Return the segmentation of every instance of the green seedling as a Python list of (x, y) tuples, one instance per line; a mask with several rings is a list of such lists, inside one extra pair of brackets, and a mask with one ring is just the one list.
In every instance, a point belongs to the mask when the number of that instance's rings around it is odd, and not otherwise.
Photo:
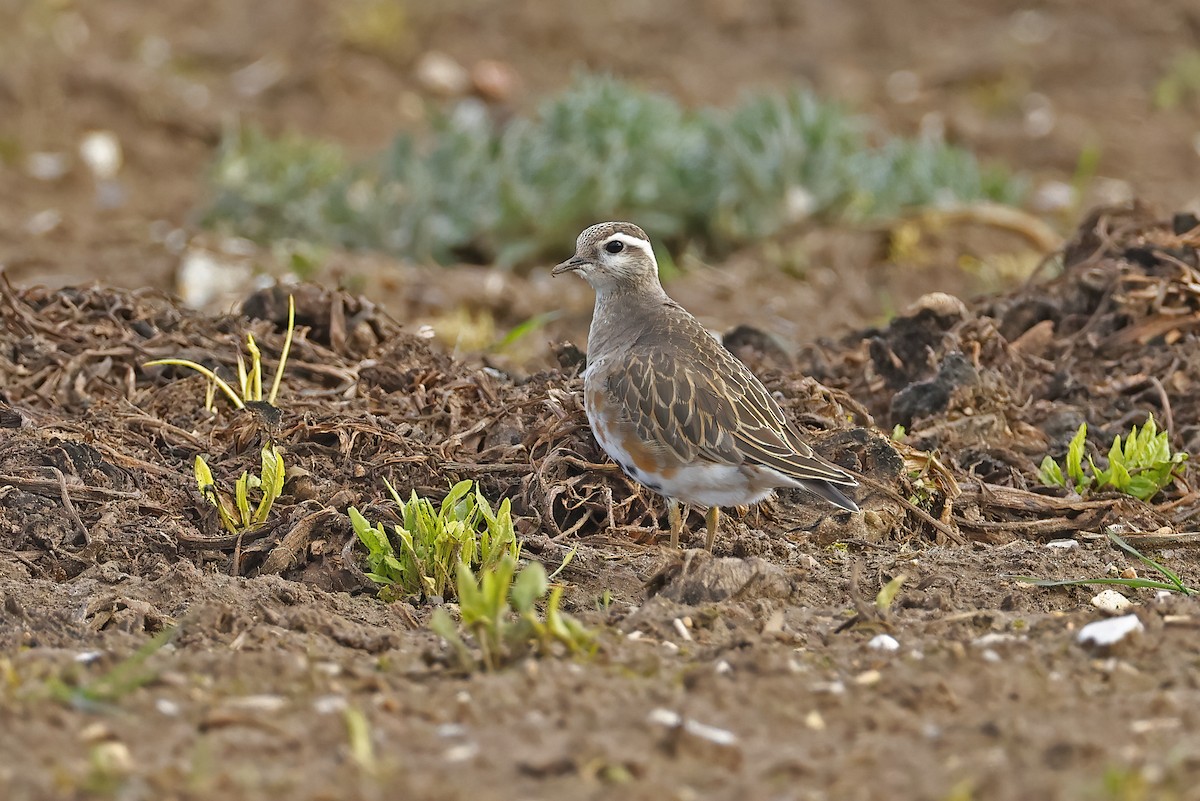
[(1142, 588), (1177, 592), (1186, 596), (1196, 595), (1200, 590), (1184, 584), (1180, 576), (1169, 568), (1157, 561), (1146, 556), (1115, 533), (1110, 532), (1106, 535), (1119, 548), (1162, 576), (1163, 580), (1143, 578), (1115, 578), (1107, 577), (1057, 580), (1023, 576), (1010, 576), (1010, 578), (1041, 587), (1092, 585), (1115, 585), (1133, 588)]
[(459, 563), (486, 570), (506, 557), (514, 560), (519, 557), (521, 546), (514, 529), (509, 499), (504, 499), (494, 511), (478, 486), (467, 480), (453, 486), (439, 508), (413, 492), (408, 501), (402, 500), (392, 485), (384, 481), (399, 510), (401, 522), (393, 526), (390, 535), (382, 523), (371, 525), (354, 506), (347, 511), (356, 535), (367, 549), (368, 578), (383, 586), (381, 593), (386, 599), (415, 597), (444, 598), (453, 585), (454, 571)]
[(178, 366), (194, 370), (209, 379), (205, 404), (206, 411), (213, 411), (216, 390), (220, 390), (237, 409), (244, 409), (247, 403), (265, 401), (273, 406), (276, 400), (293, 339), (295, 319), (294, 297), (289, 296), (289, 313), (284, 345), (281, 352), (279, 364), (274, 376), (269, 394), (264, 399), (262, 375), (261, 352), (252, 334), (247, 333), (247, 349), (249, 356), (249, 368), (240, 351), (237, 356), (238, 387), (233, 387), (213, 370), (192, 360), (176, 358), (159, 359), (146, 362), (143, 366)]
[(881, 588), (875, 599), (875, 608), (882, 615), (887, 615), (900, 590), (907, 579), (907, 575), (901, 574), (893, 578)]
[(1052, 457), (1046, 456), (1039, 467), (1038, 476), (1045, 486), (1071, 487), (1079, 496), (1107, 487), (1148, 502), (1165, 487), (1184, 473), (1188, 453), (1171, 451), (1168, 433), (1158, 431), (1154, 417), (1150, 417), (1140, 431), (1135, 425), (1123, 443), (1120, 435), (1116, 436), (1108, 454), (1108, 467), (1100, 470), (1089, 456), (1084, 464), (1087, 429), (1086, 423), (1081, 424), (1069, 446), (1064, 464), (1060, 466)]
[(363, 773), (373, 776), (379, 774), (379, 764), (377, 760), (372, 738), (369, 720), (361, 710), (353, 706), (347, 706), (343, 711), (343, 717), (346, 728), (350, 754), (353, 761)]
[[(265, 522), (274, 503), (282, 493), (286, 472), (282, 454), (274, 444), (266, 444), (262, 449), (260, 474), (256, 477), (244, 471), (237, 480), (232, 498), (218, 489), (211, 471), (202, 456), (196, 455), (194, 466), (195, 475), (200, 492), (216, 507), (223, 527), (228, 531), (236, 534)], [(250, 490), (256, 490), (259, 494), (258, 502), (252, 509), (250, 499)]]
[[(552, 586), (541, 563), (532, 562), (516, 574), (516, 560), (507, 554), (497, 563), (475, 573), (461, 561), (456, 568), (456, 583), (462, 627), (471, 635), (479, 651), (477, 659), (444, 606), (434, 610), (429, 626), (452, 647), (461, 666), (468, 671), (481, 666), (487, 670), (495, 670), (530, 653), (547, 654), (557, 642), (574, 655), (594, 652), (596, 635), (571, 616), (560, 610), (562, 585)], [(538, 615), (536, 604), (544, 599), (545, 615)]]

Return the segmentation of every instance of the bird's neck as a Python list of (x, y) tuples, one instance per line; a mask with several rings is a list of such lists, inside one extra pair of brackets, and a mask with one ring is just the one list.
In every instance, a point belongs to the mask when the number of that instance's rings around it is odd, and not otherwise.
[(588, 341), (588, 352), (594, 354), (633, 342), (651, 325), (656, 316), (656, 312), (663, 304), (672, 302), (658, 281), (642, 285), (620, 286), (597, 293)]

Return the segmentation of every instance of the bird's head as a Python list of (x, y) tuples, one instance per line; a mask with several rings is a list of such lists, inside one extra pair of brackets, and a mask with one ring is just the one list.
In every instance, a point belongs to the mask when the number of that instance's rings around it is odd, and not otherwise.
[(607, 222), (591, 226), (582, 232), (577, 239), (575, 255), (553, 268), (552, 275), (560, 275), (567, 272), (577, 272), (598, 292), (603, 292), (659, 285), (658, 266), (648, 237), (640, 227), (626, 222)]

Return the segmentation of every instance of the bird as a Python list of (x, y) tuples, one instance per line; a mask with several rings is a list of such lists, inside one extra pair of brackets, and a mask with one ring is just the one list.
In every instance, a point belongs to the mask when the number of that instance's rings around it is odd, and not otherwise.
[(574, 255), (552, 268), (551, 275), (578, 274), (595, 290), (595, 304), (589, 332), (584, 383), (584, 406), (591, 429), (602, 450), (634, 481), (667, 498), (671, 549), (677, 549), (683, 525), (680, 504), (706, 509), (707, 549), (711, 553), (717, 532), (721, 507), (754, 505), (781, 488), (800, 488), (846, 511), (857, 512), (860, 508), (843, 490), (858, 486), (854, 475), (815, 454), (763, 384), (692, 315), (663, 291), (651, 242), (643, 229), (629, 222), (605, 222), (590, 226), (577, 237)]

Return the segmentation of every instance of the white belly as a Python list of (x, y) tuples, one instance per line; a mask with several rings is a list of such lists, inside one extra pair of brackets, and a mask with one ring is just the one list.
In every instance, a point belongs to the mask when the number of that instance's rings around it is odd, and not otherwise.
[(706, 507), (716, 506), (723, 507), (755, 504), (771, 496), (775, 488), (799, 486), (793, 480), (771, 469), (751, 466), (718, 465), (705, 463), (681, 468), (674, 477), (663, 481), (662, 494), (693, 506)]

